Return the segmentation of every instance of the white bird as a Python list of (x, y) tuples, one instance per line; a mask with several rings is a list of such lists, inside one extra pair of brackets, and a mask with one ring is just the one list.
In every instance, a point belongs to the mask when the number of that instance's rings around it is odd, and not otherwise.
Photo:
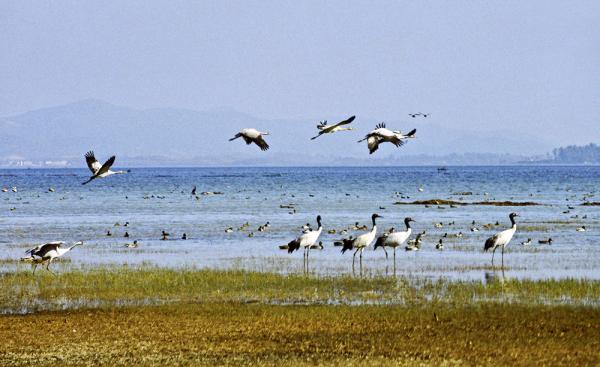
[(413, 218), (407, 217), (404, 220), (406, 231), (397, 231), (382, 235), (377, 240), (374, 246), (374, 250), (381, 246), (384, 250), (386, 255), (386, 260), (388, 257), (386, 247), (390, 247), (393, 248), (393, 254), (394, 264), (395, 266), (396, 252), (396, 248), (400, 246), (406, 242), (412, 233), (412, 229), (409, 222), (414, 222)]
[(333, 124), (328, 125), (326, 120), (320, 122), (316, 127), (321, 131), (316, 135), (310, 139), (313, 140), (324, 134), (330, 133), (334, 133), (340, 131), (349, 131), (353, 130), (353, 127), (341, 127), (344, 125), (350, 124), (355, 118), (355, 116), (351, 116), (351, 117), (343, 121)]
[(362, 272), (362, 256), (364, 249), (371, 245), (371, 244), (375, 239), (377, 231), (376, 220), (377, 218), (381, 218), (382, 216), (373, 213), (372, 218), (372, 229), (368, 232), (358, 236), (353, 239), (344, 239), (340, 242), (336, 243), (336, 245), (343, 245), (341, 252), (344, 253), (349, 250), (355, 249), (353, 256), (353, 271), (354, 269), (355, 259), (356, 253), (360, 251), (360, 267)]
[(404, 140), (410, 138), (414, 138), (416, 133), (416, 129), (414, 129), (408, 133), (403, 135), (399, 130), (392, 131), (387, 129), (385, 123), (381, 123), (377, 125), (376, 124), (376, 128), (370, 132), (362, 139), (358, 141), (359, 143), (367, 139), (367, 142), (370, 154), (372, 154), (377, 150), (380, 143), (384, 142), (388, 142), (393, 144), (397, 147), (401, 147), (405, 144)]
[(83, 245), (82, 241), (77, 242), (69, 247), (62, 247), (63, 243), (62, 241), (55, 241), (40, 245), (26, 251), (31, 257), (20, 259), (23, 261), (29, 261), (33, 263), (34, 267), (33, 274), (34, 274), (38, 264), (47, 263), (46, 268), (50, 273), (54, 274), (49, 268), (50, 264), (54, 259), (62, 256), (71, 250), (76, 246)]
[[(292, 253), (296, 250), (299, 250), (301, 246), (304, 250), (303, 261), (304, 259), (304, 270), (308, 272), (308, 258), (310, 249), (317, 244), (317, 241), (322, 231), (321, 217), (319, 214), (316, 219), (318, 226), (317, 230), (309, 230), (305, 232), (297, 238), (289, 242), (287, 246), (288, 253)], [(281, 249), (287, 248), (284, 246), (280, 246)]]
[(116, 158), (115, 156), (110, 157), (105, 163), (101, 165), (94, 155), (94, 151), (90, 151), (85, 154), (86, 162), (88, 167), (92, 173), (92, 175), (87, 181), (82, 183), (84, 185), (88, 183), (97, 178), (102, 178), (110, 176), (116, 174), (124, 174), (130, 171), (115, 171), (109, 170), (114, 163)]
[(484, 251), (489, 251), (490, 249), (493, 251), (492, 262), (493, 267), (493, 262), (495, 251), (498, 247), (502, 247), (502, 267), (504, 267), (503, 262), (503, 256), (505, 247), (511, 240), (516, 231), (516, 225), (515, 218), (519, 215), (513, 212), (509, 216), (512, 224), (511, 228), (502, 231), (487, 239), (484, 245)]
[(586, 231), (586, 227), (584, 226), (583, 226), (576, 228), (576, 231), (579, 232), (584, 232)]
[(253, 128), (247, 128), (242, 130), (233, 137), (228, 140), (232, 141), (238, 138), (242, 137), (248, 146), (252, 143), (255, 143), (263, 151), (269, 150), (269, 146), (263, 138), (266, 135), (271, 135), (267, 132), (260, 132)]

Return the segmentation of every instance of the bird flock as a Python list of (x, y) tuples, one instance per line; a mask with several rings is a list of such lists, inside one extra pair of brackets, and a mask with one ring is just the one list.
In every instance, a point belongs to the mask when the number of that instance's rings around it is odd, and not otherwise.
[[(415, 220), (409, 216), (404, 219), (404, 229), (396, 231), (393, 227), (378, 234), (377, 220), (383, 217), (374, 212), (371, 217), (371, 227), (357, 223), (349, 229), (364, 232), (360, 234), (336, 240), (333, 245), (341, 248), (341, 253), (352, 252), (352, 268), (354, 272), (357, 253), (359, 258), (359, 264), (362, 275), (363, 255), (364, 250), (373, 246), (374, 251), (381, 247), (388, 260), (388, 249), (392, 249), (395, 272), (396, 260), (396, 250), (403, 247), (407, 251), (419, 251), (426, 231), (418, 233), (414, 239), (409, 239), (413, 233), (411, 225)], [(323, 242), (318, 239), (324, 230), (321, 214), (316, 217), (316, 229), (308, 223), (302, 227), (302, 233), (285, 245), (280, 245), (279, 248), (288, 252), (303, 251), (304, 272), (309, 272), (309, 251), (324, 248)], [(404, 134), (399, 130), (389, 130), (384, 123), (379, 123), (358, 142), (366, 141), (370, 155), (376, 152), (380, 144), (389, 143), (397, 147), (402, 147), (408, 139), (416, 138), (416, 128)], [(45, 264), (49, 273), (52, 261), (66, 254), (77, 246), (83, 245), (82, 240), (70, 246), (66, 246), (60, 240), (43, 244), (27, 250), (28, 257), (22, 258), (23, 261), (32, 262), (34, 274), (38, 265)], [(111, 170), (117, 156), (112, 156), (102, 164), (97, 160), (93, 151), (89, 151), (84, 156), (91, 175), (82, 185), (87, 184), (97, 179), (128, 173), (131, 170)], [(515, 219), (519, 214), (510, 212), (511, 227), (495, 234), (485, 241), (483, 250), (492, 252), (492, 266), (494, 266), (495, 251), (500, 247), (502, 259), (502, 268), (504, 268), (504, 252), (516, 232), (517, 227)], [(255, 144), (264, 152), (270, 148), (264, 137), (271, 134), (252, 128), (244, 128), (228, 140), (232, 141), (241, 138), (247, 145)], [(352, 116), (344, 120), (331, 125), (325, 119), (317, 125), (318, 133), (310, 139), (315, 140), (323, 135), (354, 130), (350, 125), (356, 117)], [(444, 249), (444, 240), (449, 234), (445, 234), (434, 247), (440, 251)], [(270, 228), (270, 222), (258, 226), (256, 232), (264, 232)], [(420, 112), (408, 114), (413, 118), (421, 117), (426, 118), (430, 115)], [(135, 240), (124, 245), (128, 248), (137, 248), (140, 244)], [(333, 228), (326, 232), (332, 234), (338, 233), (342, 235), (348, 234), (346, 229), (337, 232)], [(161, 239), (167, 240), (172, 236), (163, 229)], [(541, 244), (552, 244), (552, 238), (537, 241)], [(191, 192), (192, 197), (199, 199), (195, 185)], [(211, 195), (222, 194), (221, 192), (204, 192), (200, 195)], [(244, 230), (250, 225), (247, 221), (237, 230)], [(474, 222), (470, 229), (473, 233), (479, 231)], [(233, 233), (234, 227), (227, 227), (224, 233)], [(531, 244), (532, 239), (520, 243), (524, 246)], [(443, 223), (435, 223), (435, 228), (442, 228)], [(578, 232), (586, 231), (585, 226), (577, 228)], [(186, 240), (188, 235), (184, 232), (180, 239)], [(454, 236), (461, 238), (464, 234), (460, 232)], [(105, 235), (113, 236), (109, 229)], [(129, 239), (129, 233), (125, 232), (124, 237)], [(17, 193), (17, 188), (13, 186), (12, 191)], [(289, 210), (295, 210), (294, 206), (289, 206)], [(424, 191), (421, 186), (418, 191)], [(253, 237), (253, 231), (248, 236)], [(55, 189), (50, 188), (51, 193)], [(4, 188), (4, 192), (9, 190)]]

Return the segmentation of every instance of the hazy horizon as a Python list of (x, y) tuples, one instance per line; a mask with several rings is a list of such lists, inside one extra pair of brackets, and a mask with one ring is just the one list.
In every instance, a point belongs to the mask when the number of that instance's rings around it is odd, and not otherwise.
[[(546, 152), (553, 147), (600, 141), (598, 90), (600, 83), (600, 2), (523, 2), (474, 3), (465, 1), (449, 2), (349, 2), (336, 1), (274, 2), (253, 1), (237, 2), (206, 1), (202, 2), (56, 2), (48, 3), (5, 1), (0, 4), (0, 79), (6, 92), (0, 95), (0, 118), (18, 116), (41, 109), (67, 105), (90, 99), (140, 111), (152, 109), (203, 112), (233, 110), (249, 115), (249, 120), (296, 121), (314, 126), (319, 119), (331, 120), (354, 114), (364, 118), (361, 133), (374, 122), (383, 121), (399, 124), (404, 129), (416, 127), (425, 139), (412, 142), (393, 155), (465, 153), (471, 151), (513, 154), (529, 156)], [(230, 143), (213, 147), (223, 154), (239, 152)], [(413, 119), (407, 116), (412, 112), (429, 112), (431, 117)], [(89, 137), (88, 146), (100, 143), (107, 149), (119, 148)], [(390, 152), (370, 156), (363, 150), (359, 152), (366, 159), (381, 158)], [(330, 154), (327, 147), (318, 146), (316, 154)], [(341, 134), (328, 140), (355, 140)], [(204, 128), (218, 128), (205, 121), (197, 121)], [(90, 123), (103, 121), (90, 116)]]

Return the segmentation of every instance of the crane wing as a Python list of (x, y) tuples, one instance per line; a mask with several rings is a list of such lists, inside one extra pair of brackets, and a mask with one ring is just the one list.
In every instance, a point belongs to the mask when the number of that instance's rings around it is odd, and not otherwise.
[(95, 157), (95, 156), (93, 151), (88, 151), (85, 155), (87, 165), (90, 170), (94, 175), (99, 171), (102, 166), (101, 165)]
[(116, 156), (112, 156), (105, 162), (97, 172), (96, 175), (100, 175), (105, 173), (108, 172), (108, 171), (114, 163), (116, 158)]
[(373, 136), (368, 136), (367, 140), (368, 150), (369, 148), (369, 153), (372, 154), (377, 150), (381, 139), (376, 136), (372, 135)]
[(265, 151), (269, 149), (269, 146), (263, 138), (262, 136), (258, 136), (258, 137), (254, 139), (254, 142), (259, 146), (262, 151)]
[(350, 124), (353, 120), (354, 122), (355, 117), (354, 115), (345, 120), (341, 121), (334, 125), (335, 126), (340, 126)]

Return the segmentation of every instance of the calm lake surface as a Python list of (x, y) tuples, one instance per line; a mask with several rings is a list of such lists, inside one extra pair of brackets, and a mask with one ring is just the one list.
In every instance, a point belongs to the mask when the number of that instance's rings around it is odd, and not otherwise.
[[(0, 272), (30, 267), (11, 260), (21, 258), (28, 247), (49, 241), (62, 240), (68, 243), (83, 239), (85, 245), (74, 250), (55, 268), (126, 264), (131, 265), (148, 264), (165, 267), (234, 268), (281, 272), (302, 272), (302, 252), (290, 254), (277, 248), (301, 234), (301, 226), (309, 221), (314, 226), (317, 213), (323, 217), (324, 232), (321, 238), (326, 249), (311, 252), (310, 270), (318, 274), (346, 274), (352, 272), (352, 253), (341, 254), (332, 242), (343, 237), (338, 232), (358, 222), (369, 225), (371, 213), (380, 213), (379, 232), (390, 227), (404, 228), (403, 218), (409, 216), (416, 220), (413, 233), (427, 230), (421, 251), (409, 252), (397, 249), (396, 274), (418, 277), (461, 279), (484, 279), (497, 274), (489, 268), (491, 255), (482, 252), (484, 240), (495, 232), (510, 226), (508, 214), (514, 210), (520, 214), (517, 232), (505, 254), (506, 278), (577, 278), (600, 279), (600, 207), (580, 205), (586, 201), (599, 201), (600, 167), (579, 167), (513, 166), (507, 167), (448, 167), (446, 171), (438, 171), (437, 167), (241, 168), (138, 168), (129, 173), (95, 181), (85, 186), (80, 185), (90, 173), (85, 169), (27, 170), (0, 169), (0, 186), (10, 191), (0, 193)], [(542, 205), (522, 207), (504, 207), (471, 205), (452, 208), (448, 206), (393, 205), (398, 201), (408, 202), (427, 199), (448, 199), (467, 202), (486, 201), (533, 201)], [(363, 262), (366, 275), (394, 273), (392, 259), (386, 261), (384, 252), (365, 250)], [(198, 192), (217, 191), (223, 195), (199, 195), (199, 201), (190, 194), (195, 184)], [(444, 251), (435, 250), (435, 245), (446, 234)], [(141, 245), (133, 250), (123, 246), (137, 239)], [(257, 228), (268, 221), (271, 225), (267, 232), (258, 232)], [(553, 245), (538, 245), (537, 240), (553, 238)], [(161, 241), (161, 230), (171, 233), (171, 240)], [(482, 224), (497, 222), (501, 225), (486, 230)], [(279, 206), (295, 204), (296, 213)], [(519, 245), (528, 238), (534, 239), (529, 247)], [(246, 221), (251, 225), (241, 232), (237, 229)], [(473, 219), (480, 232), (471, 232)], [(234, 233), (225, 233), (226, 227), (234, 227)], [(586, 226), (586, 232), (575, 231), (582, 225)], [(329, 229), (337, 229), (337, 234), (327, 234)], [(179, 240), (184, 231), (189, 240)], [(438, 222), (444, 223), (442, 228), (433, 227)], [(452, 237), (461, 231), (464, 238)], [(362, 233), (349, 230), (348, 235)], [(131, 238), (123, 238), (126, 230)], [(17, 187), (16, 194), (9, 189)]]

